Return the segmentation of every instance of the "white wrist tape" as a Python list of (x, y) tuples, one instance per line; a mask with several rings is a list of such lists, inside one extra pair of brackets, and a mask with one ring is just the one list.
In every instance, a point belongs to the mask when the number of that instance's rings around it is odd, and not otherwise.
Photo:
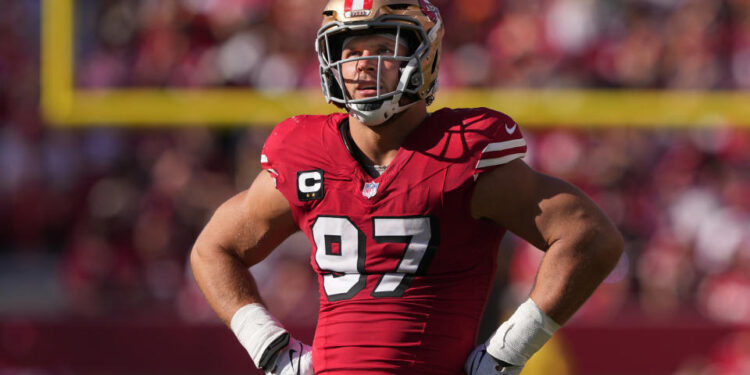
[(560, 326), (550, 318), (530, 299), (521, 304), (512, 316), (500, 326), (494, 334), (486, 341), (487, 352), (495, 358), (517, 366), (523, 366), (529, 358), (544, 345)]
[(279, 350), (287, 346), (289, 335), (280, 323), (274, 318), (270, 314), (261, 304), (253, 303), (244, 306), (237, 310), (233, 316), (230, 325), (232, 330), (240, 342), (247, 351), (255, 364), (259, 368), (263, 368), (267, 367), (269, 363), (273, 365)]

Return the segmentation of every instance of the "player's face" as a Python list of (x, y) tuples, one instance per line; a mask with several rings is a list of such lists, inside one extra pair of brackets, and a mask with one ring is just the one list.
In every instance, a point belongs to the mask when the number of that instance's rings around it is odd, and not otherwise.
[[(354, 61), (342, 64), (342, 74), (347, 92), (351, 99), (360, 99), (377, 96), (378, 59), (373, 59)], [(396, 49), (396, 42), (388, 37), (377, 35), (365, 35), (350, 40), (344, 47), (341, 58), (346, 59), (358, 57), (383, 55), (384, 56), (393, 56)], [(395, 90), (399, 79), (399, 68), (400, 62), (383, 58), (380, 70), (380, 91), (381, 95)], [(398, 45), (398, 56), (406, 56), (408, 52), (406, 47)]]

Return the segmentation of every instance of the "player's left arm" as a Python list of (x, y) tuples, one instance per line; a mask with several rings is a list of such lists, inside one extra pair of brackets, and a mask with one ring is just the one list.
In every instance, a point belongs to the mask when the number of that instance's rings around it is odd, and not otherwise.
[[(490, 219), (546, 252), (538, 271), (530, 297), (498, 331), (487, 343), (487, 351), (496, 358), (511, 364), (522, 366), (531, 354), (539, 348), (559, 326), (563, 324), (573, 315), (611, 271), (618, 261), (623, 250), (623, 240), (621, 234), (597, 205), (579, 189), (567, 182), (535, 171), (521, 160), (517, 159), (479, 175), (471, 201), (471, 213), (476, 218)], [(506, 348), (493, 350), (493, 345)], [(529, 327), (520, 327), (527, 323)]]
[(535, 171), (518, 159), (481, 175), (477, 181), (471, 203), (471, 212), (474, 217), (490, 219), (546, 252), (537, 274), (537, 279), (529, 297), (550, 317), (559, 324), (565, 323), (585, 301), (615, 266), (623, 250), (623, 241), (620, 233), (598, 206), (580, 190), (571, 184), (556, 178)]

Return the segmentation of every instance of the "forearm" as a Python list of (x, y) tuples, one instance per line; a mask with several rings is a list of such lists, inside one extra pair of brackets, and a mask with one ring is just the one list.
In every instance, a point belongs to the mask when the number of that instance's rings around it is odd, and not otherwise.
[(612, 226), (602, 225), (594, 229), (587, 229), (575, 238), (564, 238), (554, 242), (548, 249), (539, 268), (534, 286), (531, 293), (530, 297), (548, 316), (561, 325), (568, 321), (590, 296), (616, 265), (622, 252), (622, 240), (619, 233)]
[(293, 339), (276, 318), (264, 307), (256, 284), (248, 268), (262, 260), (296, 229), (289, 204), (275, 186), (269, 174), (262, 171), (247, 191), (242, 192), (229, 199), (218, 208), (197, 239), (190, 256), (190, 260), (195, 280), (212, 308), (222, 321), (229, 327), (246, 350), (256, 366), (268, 373), (277, 369), (283, 373), (290, 371), (299, 374), (299, 369), (291, 364), (304, 367), (303, 375), (312, 373), (310, 348)]
[(191, 264), (196, 281), (209, 303), (220, 319), (228, 325), (234, 313), (241, 307), (251, 303), (262, 302), (255, 282), (247, 268), (262, 260), (296, 229), (288, 204), (276, 189), (267, 173), (261, 173), (249, 190), (239, 193), (222, 204), (216, 211), (196, 240), (190, 258)]
[[(297, 351), (297, 359), (306, 361), (306, 368), (311, 373), (312, 366), (310, 362), (309, 348), (293, 339), (278, 321), (260, 304), (261, 300), (254, 279), (248, 271), (245, 263), (230, 253), (216, 249), (212, 250), (201, 246), (199, 240), (191, 255), (191, 262), (197, 282), (215, 312), (231, 329), (250, 356), (256, 366), (267, 373), (279, 366), (286, 366), (287, 357), (281, 357), (282, 365), (277, 364), (281, 352), (291, 344)], [(292, 353), (288, 357), (292, 359)]]
[[(596, 222), (584, 223), (580, 231), (570, 231), (571, 235), (555, 242), (549, 247), (540, 267), (535, 285), (529, 299), (519, 306), (512, 316), (500, 326), (485, 344), (487, 352), (503, 366), (510, 364), (516, 366), (515, 370), (520, 370), (529, 358), (545, 344), (560, 326), (566, 322), (591, 294), (616, 264), (622, 249), (619, 234), (607, 221), (602, 221), (605, 225), (598, 227)], [(594, 230), (594, 228), (605, 228), (606, 230)]]
[(191, 254), (191, 264), (196, 281), (201, 290), (212, 308), (222, 321), (229, 326), (234, 313), (241, 307), (251, 303), (262, 302), (257, 286), (245, 263), (238, 257), (229, 253), (216, 248), (212, 249), (198, 241)]

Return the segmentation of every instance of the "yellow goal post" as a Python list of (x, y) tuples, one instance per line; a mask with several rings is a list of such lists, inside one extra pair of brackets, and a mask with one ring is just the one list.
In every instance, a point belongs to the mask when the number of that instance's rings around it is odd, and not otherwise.
[[(74, 15), (75, 0), (42, 0), (41, 81), (41, 112), (50, 125), (64, 127), (114, 125), (143, 126), (230, 126), (271, 125), (296, 114), (321, 114), (337, 111), (336, 107), (325, 103), (320, 90), (301, 90), (281, 92), (263, 92), (247, 88), (168, 89), (147, 87), (135, 88), (85, 89), (74, 87)], [(441, 89), (432, 107), (488, 107), (505, 112), (526, 127), (557, 125), (568, 127), (594, 127), (627, 126), (648, 127), (750, 126), (750, 91), (605, 90), (594, 89)]]

